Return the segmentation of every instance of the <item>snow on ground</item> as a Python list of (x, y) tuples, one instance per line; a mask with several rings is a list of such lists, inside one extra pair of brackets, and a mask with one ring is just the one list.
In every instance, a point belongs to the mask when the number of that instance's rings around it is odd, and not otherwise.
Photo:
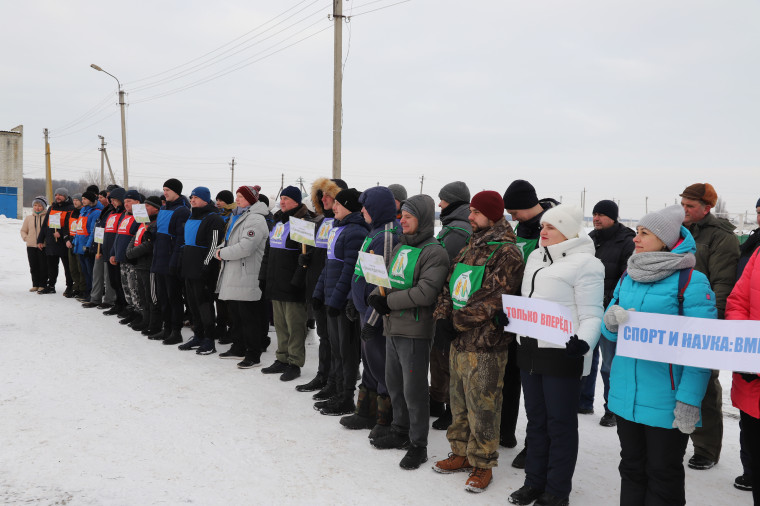
[[(26, 291), (31, 285), (24, 247), (19, 235), (20, 221), (0, 217), (0, 340), (0, 503), (92, 505), (185, 504), (422, 504), (505, 504), (507, 495), (523, 484), (523, 473), (509, 465), (519, 449), (501, 449), (501, 463), (488, 490), (477, 496), (462, 490), (467, 474), (441, 475), (429, 469), (434, 460), (446, 457), (449, 451), (444, 432), (430, 430), (429, 462), (417, 471), (405, 471), (397, 466), (404, 452), (374, 450), (367, 441), (367, 431), (355, 432), (342, 429), (336, 417), (324, 417), (312, 409), (311, 395), (294, 391), (295, 382), (284, 384), (275, 376), (262, 375), (260, 369), (238, 370), (233, 360), (220, 360), (217, 355), (203, 357), (150, 341), (94, 309), (83, 309), (76, 301), (62, 298), (63, 272), (59, 277), (57, 294), (41, 296)], [(580, 417), (580, 450), (571, 501), (572, 505), (616, 505), (619, 491), (618, 459), (619, 447), (615, 430), (598, 426), (602, 405), (600, 379), (595, 415)], [(732, 482), (741, 471), (738, 455), (738, 423), (735, 416), (726, 415), (722, 461), (710, 471), (687, 471), (687, 497), (690, 505), (751, 505), (751, 494), (733, 489)], [(311, 379), (316, 371), (316, 335), (309, 334), (303, 380)], [(730, 374), (723, 374), (725, 403), (729, 403)], [(523, 441), (525, 420), (521, 412), (517, 440)], [(261, 359), (267, 365), (274, 360), (272, 348)]]

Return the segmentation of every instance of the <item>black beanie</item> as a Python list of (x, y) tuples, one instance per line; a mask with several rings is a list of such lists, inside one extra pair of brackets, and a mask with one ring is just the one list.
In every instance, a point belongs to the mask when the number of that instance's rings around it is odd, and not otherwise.
[(532, 208), (539, 203), (535, 189), (528, 181), (522, 180), (515, 180), (508, 187), (503, 196), (504, 206), (506, 210), (511, 209), (520, 210)]
[(98, 202), (97, 192), (94, 192), (89, 189), (83, 193), (82, 197), (87, 199), (92, 203), (94, 204)]
[(164, 187), (168, 188), (173, 191), (178, 195), (181, 195), (183, 187), (183, 185), (178, 179), (172, 178), (166, 181), (163, 186)]
[(342, 189), (348, 189), (348, 185), (345, 182), (345, 181), (339, 178), (331, 179), (332, 183), (333, 182)]
[(97, 194), (99, 193), (99, 190), (98, 186), (93, 184), (87, 187), (86, 192), (91, 192)]
[(109, 193), (110, 192), (115, 189), (118, 188), (119, 188), (119, 186), (115, 184), (111, 184), (106, 187), (106, 189)]
[(224, 202), (224, 203), (228, 205), (233, 203), (234, 201), (234, 197), (231, 191), (227, 190), (222, 190), (217, 194), (216, 199), (216, 200), (220, 200)]
[(101, 190), (98, 195), (102, 196), (107, 198), (109, 193), (109, 191), (107, 190)]
[(350, 188), (342, 190), (336, 195), (335, 200), (352, 213), (361, 211), (363, 205), (359, 202), (359, 198), (361, 194), (359, 191), (354, 188)]
[(259, 194), (258, 199), (259, 202), (262, 202), (268, 206), (270, 205), (270, 202), (268, 198), (265, 194), (261, 193), (263, 194)]
[(157, 196), (150, 196), (145, 199), (145, 204), (147, 205), (145, 206), (150, 205), (158, 209), (162, 208), (162, 203), (161, 199)]
[(608, 217), (614, 221), (618, 221), (618, 212), (619, 212), (617, 204), (613, 201), (609, 200), (600, 200), (594, 207), (591, 214), (600, 214), (604, 215)]

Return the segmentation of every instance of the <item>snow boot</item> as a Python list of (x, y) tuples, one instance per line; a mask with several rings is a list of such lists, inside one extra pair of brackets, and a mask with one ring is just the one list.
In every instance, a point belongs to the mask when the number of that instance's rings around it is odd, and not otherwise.
[(408, 434), (402, 434), (392, 429), (387, 435), (370, 440), (371, 445), (378, 449), (407, 449), (410, 445)]
[(179, 344), (183, 342), (183, 338), (182, 337), (179, 329), (175, 329), (170, 332), (168, 337), (161, 342), (165, 345), (172, 345)]
[(345, 393), (338, 397), (338, 402), (326, 406), (319, 410), (321, 414), (329, 416), (339, 416), (352, 413), (356, 408), (353, 399), (353, 392), (349, 393)]
[(531, 504), (543, 494), (543, 490), (537, 489), (528, 485), (524, 485), (519, 489), (511, 494), (508, 498), (508, 501), (513, 504), (524, 506)]
[(432, 427), (437, 430), (447, 430), (452, 422), (452, 413), (449, 404), (445, 404), (445, 409), (441, 415), (432, 423)]
[(444, 415), (445, 411), (445, 403), (433, 400), (431, 396), (429, 399), (429, 412), (431, 417), (439, 418)]
[(330, 383), (328, 382), (316, 393), (312, 397), (313, 400), (318, 401), (322, 401), (327, 400), (334, 396), (337, 392), (337, 389), (334, 383)]
[(204, 341), (204, 338), (193, 335), (189, 341), (178, 346), (178, 349), (183, 350), (190, 350), (200, 348)]
[(373, 429), (377, 415), (377, 392), (369, 390), (362, 383), (359, 387), (355, 412), (351, 415), (345, 416), (340, 419), (340, 424), (350, 430)]
[(372, 429), (368, 437), (371, 439), (375, 439), (386, 435), (390, 432), (393, 415), (392, 407), (390, 397), (386, 394), (382, 394), (377, 396), (376, 424)]
[(119, 320), (119, 323), (123, 325), (127, 325), (133, 321), (137, 318), (137, 313), (133, 311), (129, 310), (127, 315)]
[(316, 391), (322, 389), (326, 385), (327, 381), (325, 377), (318, 373), (311, 381), (305, 384), (295, 386), (295, 389), (300, 392), (309, 392)]
[(422, 464), (428, 460), (426, 447), (412, 445), (408, 450), (406, 454), (400, 462), (400, 467), (407, 470), (411, 470), (418, 469)]
[(538, 497), (538, 498), (534, 504), (534, 506), (569, 506), (569, 498), (565, 497), (559, 497), (554, 495), (547, 492), (545, 492)]
[(204, 338), (201, 346), (197, 349), (196, 354), (201, 355), (208, 355), (215, 354), (216, 352), (214, 339), (210, 338)]
[(171, 332), (170, 329), (166, 328), (159, 328), (155, 333), (148, 336), (148, 339), (153, 340), (160, 340), (162, 341), (167, 338)]

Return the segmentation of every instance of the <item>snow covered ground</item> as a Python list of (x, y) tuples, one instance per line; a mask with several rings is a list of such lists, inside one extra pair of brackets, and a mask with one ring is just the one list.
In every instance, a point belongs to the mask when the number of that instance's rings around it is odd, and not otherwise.
[[(295, 382), (284, 384), (275, 376), (262, 375), (260, 369), (238, 370), (232, 360), (220, 360), (217, 355), (203, 357), (150, 341), (94, 309), (82, 309), (79, 303), (62, 297), (63, 273), (59, 277), (57, 294), (42, 296), (27, 292), (31, 284), (24, 247), (18, 232), (21, 222), (0, 217), (0, 423), (0, 504), (136, 505), (149, 504), (451, 504), (456, 503), (505, 504), (507, 495), (523, 484), (523, 473), (509, 465), (518, 449), (504, 449), (491, 486), (478, 497), (463, 490), (466, 474), (440, 475), (429, 469), (434, 460), (446, 457), (449, 449), (443, 432), (430, 430), (429, 463), (414, 472), (398, 468), (403, 451), (378, 451), (368, 445), (367, 431), (353, 432), (341, 428), (336, 417), (324, 417), (312, 409), (311, 395), (294, 391)], [(615, 430), (598, 426), (602, 405), (600, 380), (595, 416), (580, 416), (580, 451), (570, 503), (577, 505), (616, 505), (619, 491), (618, 459), (619, 447)], [(727, 409), (722, 460), (712, 471), (687, 471), (687, 503), (697, 505), (750, 505), (750, 493), (737, 491), (731, 484), (741, 470), (738, 454), (738, 424), (735, 408)], [(302, 379), (312, 379), (316, 369), (316, 335), (308, 338), (307, 360)], [(723, 373), (724, 401), (729, 405), (730, 374)], [(522, 412), (517, 440), (524, 438), (525, 419)], [(274, 360), (272, 348), (261, 360), (268, 365)]]

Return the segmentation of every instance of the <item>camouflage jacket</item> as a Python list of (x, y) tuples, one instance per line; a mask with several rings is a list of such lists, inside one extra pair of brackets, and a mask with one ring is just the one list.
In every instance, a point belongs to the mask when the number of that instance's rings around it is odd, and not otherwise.
[[(452, 319), (458, 336), (452, 342), (458, 352), (487, 352), (504, 351), (514, 338), (514, 334), (504, 332), (495, 321), (495, 316), (502, 308), (502, 294), (518, 294), (520, 289), (525, 265), (520, 250), (515, 244), (515, 234), (510, 224), (503, 217), (487, 230), (473, 233), (467, 246), (453, 259), (446, 282), (439, 297), (434, 315), (435, 319)], [(481, 288), (472, 294), (464, 308), (454, 311), (449, 286), (451, 276), (457, 263), (464, 263), (470, 265), (483, 265), (494, 250), (496, 250), (486, 265)], [(490, 242), (509, 242), (503, 245), (487, 244)]]

